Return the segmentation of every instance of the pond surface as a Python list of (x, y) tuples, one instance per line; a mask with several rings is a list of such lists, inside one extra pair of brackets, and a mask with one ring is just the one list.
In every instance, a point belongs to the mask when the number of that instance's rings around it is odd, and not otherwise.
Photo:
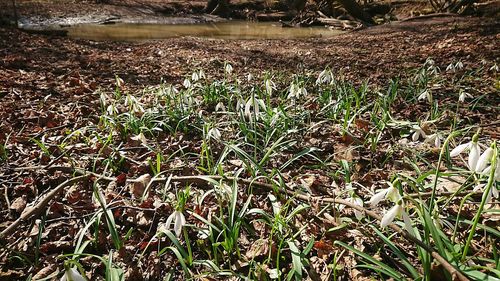
[(161, 39), (188, 36), (209, 38), (228, 39), (293, 39), (331, 37), (344, 32), (323, 27), (312, 27), (286, 28), (282, 27), (280, 23), (259, 22), (250, 22), (230, 21), (230, 22), (195, 24), (177, 24), (173, 25), (163, 24), (148, 24), (120, 23), (109, 25), (88, 24), (76, 25), (68, 28), (68, 36), (75, 38), (95, 40), (129, 41)]

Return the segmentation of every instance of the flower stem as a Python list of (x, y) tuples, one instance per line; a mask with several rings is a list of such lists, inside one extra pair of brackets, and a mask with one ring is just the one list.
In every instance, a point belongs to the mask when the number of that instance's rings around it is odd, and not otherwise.
[(472, 241), (476, 229), (483, 210), (486, 203), (486, 199), (490, 196), (488, 196), (495, 181), (495, 174), (497, 157), (498, 153), (495, 141), (491, 146), (493, 150), (493, 154), (491, 162), (491, 168), (488, 182), (483, 194), (481, 202), (479, 208), (475, 217), (474, 218), (473, 224), (471, 229), (462, 254), (462, 261), (466, 260), (468, 250)]
[(438, 162), (436, 168), (435, 174), (432, 191), (431, 197), (429, 203), (429, 210), (433, 210), (434, 206), (435, 197), (437, 186), (438, 181), (439, 171), (443, 158), (444, 155), (449, 144), (450, 140), (459, 134), (459, 132), (452, 132), (446, 139), (444, 142), (440, 152)]

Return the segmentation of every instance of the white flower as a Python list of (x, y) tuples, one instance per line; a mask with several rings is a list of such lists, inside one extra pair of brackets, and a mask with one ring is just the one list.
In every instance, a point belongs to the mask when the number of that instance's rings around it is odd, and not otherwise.
[(60, 280), (61, 281), (86, 281), (87, 279), (80, 274), (77, 269), (73, 268), (66, 268), (64, 274)]
[(393, 202), (398, 202), (401, 198), (398, 189), (394, 187), (392, 183), (388, 183), (389, 187), (385, 189), (383, 189), (376, 193), (368, 202), (371, 206), (375, 206), (379, 204), (383, 199), (387, 198)]
[(307, 95), (307, 91), (304, 87), (300, 87), (298, 84), (294, 83), (290, 84), (289, 93), (287, 97), (288, 99), (292, 99), (297, 98), (297, 99), (301, 96), (305, 96)]
[(246, 102), (244, 112), (246, 117), (252, 120), (252, 119), (254, 115), (258, 118), (260, 111), (260, 109), (265, 110), (266, 110), (266, 106), (263, 100), (254, 97), (250, 97)]
[(432, 100), (432, 98), (430, 92), (427, 90), (424, 91), (419, 95), (417, 99), (420, 101), (420, 100), (424, 100), (427, 99), (430, 103)]
[[(485, 203), (488, 204), (490, 203), (492, 198), (498, 198), (499, 196), (499, 192), (495, 184), (490, 189), (490, 190), (486, 198)], [(487, 184), (485, 183), (481, 183), (477, 185), (476, 185), (473, 190), (474, 192), (483, 191)]]
[(131, 139), (136, 141), (140, 141), (142, 145), (146, 145), (147, 143), (147, 139), (142, 132), (137, 135), (132, 137), (131, 138)]
[(106, 110), (109, 115), (114, 115), (118, 113), (118, 110), (114, 104), (110, 104), (107, 108)]
[(223, 102), (219, 102), (215, 107), (215, 111), (218, 112), (222, 111), (222, 112), (226, 111), (226, 108)]
[(194, 82), (196, 82), (200, 79), (199, 74), (198, 72), (193, 72), (191, 78), (193, 81)]
[[(500, 181), (500, 158), (497, 158), (495, 172), (494, 177), (496, 181)], [(491, 165), (487, 167), (482, 171), (483, 176), (484, 175), (489, 175), (489, 174), (491, 170), (492, 166)]]
[(407, 231), (411, 231), (411, 221), (409, 217), (404, 208), (404, 203), (400, 202), (394, 206), (388, 211), (385, 214), (382, 219), (380, 224), (381, 228), (385, 228), (385, 227), (393, 222), (395, 218), (401, 218), (404, 220), (405, 224), (405, 229), (407, 229)]
[(230, 63), (226, 63), (225, 66), (225, 68), (224, 69), (227, 74), (231, 74), (233, 70), (233, 68), (231, 64)]
[(201, 68), (198, 73), (199, 80), (200, 79), (205, 79), (206, 77), (206, 76), (203, 70)]
[(192, 85), (190, 80), (186, 78), (183, 83), (183, 86), (187, 89), (191, 87), (191, 85)]
[(265, 87), (267, 95), (270, 96), (272, 95), (272, 92), (275, 87), (274, 81), (273, 83), (270, 79), (266, 79), (265, 82)]
[(253, 79), (253, 75), (250, 73), (248, 73), (247, 78), (248, 83), (249, 82)]
[(221, 136), (221, 135), (220, 131), (216, 128), (211, 128), (208, 132), (208, 136), (214, 138), (216, 140), (220, 140)]
[(434, 143), (434, 146), (438, 148), (441, 146), (441, 135), (439, 133), (435, 133), (427, 136), (424, 142), (429, 143)]
[(490, 147), (488, 147), (478, 159), (474, 170), (475, 172), (480, 173), (485, 169), (487, 165), (492, 159), (491, 159), (493, 155), (493, 149)]
[(468, 98), (472, 98), (474, 97), (470, 94), (464, 91), (461, 91), (459, 95), (459, 102), (463, 102), (461, 103), (465, 102), (465, 99)]
[[(364, 204), (362, 199), (354, 194), (352, 196), (347, 199), (347, 201), (349, 201), (355, 204), (356, 205), (363, 207), (363, 203)], [(361, 220), (364, 216), (363, 212), (356, 210), (354, 210), (355, 217), (359, 220)]]
[(470, 171), (477, 172), (482, 171), (476, 168), (481, 168), (485, 169), (484, 168), (483, 164), (482, 164), (478, 166), (478, 162), (481, 155), (481, 150), (480, 146), (478, 142), (470, 141), (470, 142), (463, 144), (459, 145), (453, 149), (450, 153), (450, 157), (454, 157), (460, 154), (466, 150), (469, 150), (468, 162), (468, 166), (470, 170)]
[(418, 141), (421, 135), (424, 138), (426, 138), (426, 134), (424, 130), (419, 126), (415, 126), (411, 129), (415, 132), (412, 135), (412, 139), (414, 142)]
[(174, 231), (177, 237), (180, 237), (182, 229), (182, 228), (186, 223), (185, 217), (184, 216), (182, 212), (178, 211), (174, 211), (167, 219), (165, 226), (168, 230), (169, 229), (171, 224), (172, 224), (172, 221), (174, 221)]
[(320, 74), (319, 74), (317, 79), (315, 83), (318, 85), (319, 84), (328, 84), (332, 82), (333, 80), (333, 73), (329, 70), (324, 69)]
[(203, 240), (208, 238), (210, 234), (210, 232), (208, 228), (201, 228), (198, 232), (197, 234), (198, 238)]

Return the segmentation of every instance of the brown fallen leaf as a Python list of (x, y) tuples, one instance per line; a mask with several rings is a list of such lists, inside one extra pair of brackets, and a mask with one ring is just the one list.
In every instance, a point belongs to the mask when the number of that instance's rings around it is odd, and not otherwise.
[(132, 195), (136, 198), (142, 197), (144, 193), (146, 188), (151, 180), (151, 176), (148, 174), (144, 174), (133, 181), (133, 183), (129, 186), (129, 190)]
[(10, 209), (18, 213), (21, 213), (25, 208), (27, 204), (26, 196), (24, 194), (23, 196), (16, 198), (11, 204)]

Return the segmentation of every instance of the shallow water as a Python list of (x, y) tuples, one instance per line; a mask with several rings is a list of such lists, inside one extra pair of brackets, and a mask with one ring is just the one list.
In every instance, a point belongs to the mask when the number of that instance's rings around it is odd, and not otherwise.
[(109, 25), (86, 24), (73, 26), (68, 29), (68, 36), (75, 38), (98, 40), (129, 41), (173, 38), (187, 36), (224, 39), (292, 39), (330, 37), (337, 35), (344, 32), (337, 30), (332, 30), (322, 27), (283, 28), (280, 23), (276, 23), (238, 22), (232, 21), (231, 22), (200, 24), (188, 24), (168, 25), (162, 24), (136, 24), (120, 23)]

